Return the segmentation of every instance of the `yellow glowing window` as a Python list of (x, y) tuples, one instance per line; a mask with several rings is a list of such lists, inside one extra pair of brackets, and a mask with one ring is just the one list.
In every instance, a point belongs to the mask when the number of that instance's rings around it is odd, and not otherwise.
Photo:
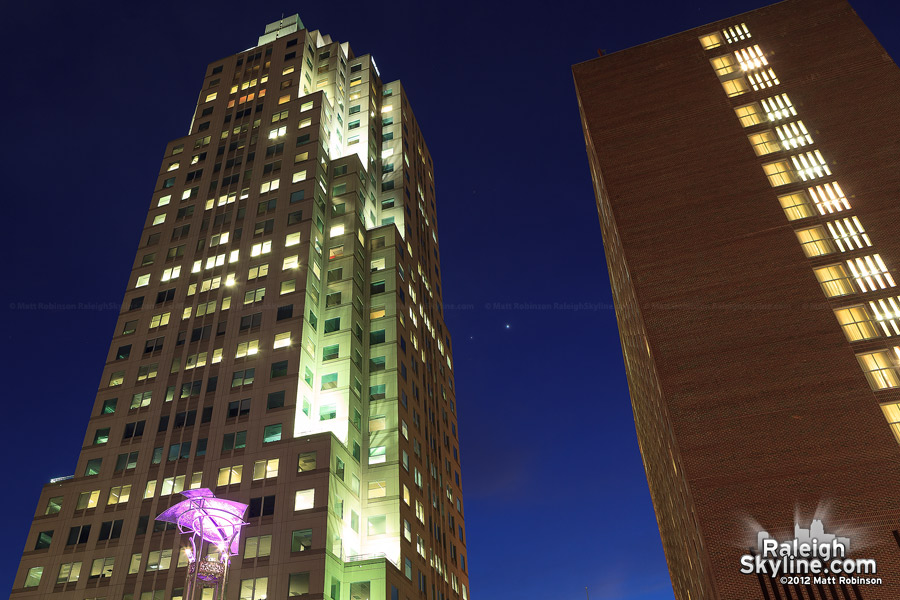
[(763, 169), (772, 186), (776, 187), (788, 184), (794, 182), (796, 179), (789, 162), (786, 160), (781, 160), (772, 163), (764, 164)]
[(301, 232), (296, 232), (287, 235), (285, 242), (285, 247), (291, 247), (299, 244), (301, 240)]
[(249, 268), (247, 280), (252, 280), (258, 277), (263, 277), (267, 276), (269, 268), (268, 262), (264, 264), (259, 265)]
[(778, 196), (778, 199), (783, 209), (788, 220), (791, 221), (811, 217), (814, 213), (808, 198), (804, 192), (800, 191), (795, 193)]
[(293, 256), (286, 257), (283, 262), (283, 266), (282, 270), (287, 270), (297, 268), (299, 265), (299, 255), (291, 255)]
[(787, 94), (781, 94), (765, 99), (761, 100), (761, 104), (769, 120), (774, 121), (785, 119), (798, 115)]
[(303, 112), (312, 109), (314, 105), (313, 101), (308, 101), (310, 102), (303, 103), (300, 108), (300, 111)]
[(307, 119), (302, 120), (299, 122), (298, 129), (301, 129), (307, 127), (311, 125), (311, 119), (307, 118)]
[(720, 79), (725, 78), (736, 73), (740, 73), (741, 69), (739, 64), (735, 57), (729, 54), (711, 58), (710, 62), (716, 74)]
[(260, 189), (260, 193), (265, 193), (279, 189), (280, 185), (280, 179), (276, 179), (271, 181), (262, 183)]
[(859, 305), (840, 309), (834, 311), (837, 318), (848, 341), (852, 342), (870, 339), (879, 337), (879, 333), (867, 308), (863, 305)]
[(286, 75), (294, 72), (295, 68), (293, 65), (284, 68), (282, 72), (282, 75)]
[(886, 350), (868, 353), (858, 354), (857, 358), (861, 367), (865, 374), (873, 390), (877, 390), (894, 388), (900, 386), (900, 378), (896, 364), (896, 357)]
[(831, 182), (808, 188), (809, 194), (813, 199), (820, 214), (839, 212), (850, 208), (849, 202), (840, 187), (836, 182)]
[(270, 130), (268, 135), (268, 139), (275, 139), (279, 137), (283, 137), (286, 133), (286, 126), (281, 127)]
[(761, 156), (767, 154), (780, 151), (781, 147), (778, 140), (773, 132), (769, 131), (764, 131), (758, 133), (749, 135), (748, 138), (757, 156)]
[(721, 46), (723, 43), (721, 36), (717, 33), (711, 33), (711, 34), (699, 37), (699, 40), (703, 48), (706, 50), (712, 49)]
[(113, 505), (121, 503), (127, 503), (130, 497), (131, 485), (118, 486), (114, 486), (110, 488), (107, 504), (109, 505)]
[(223, 349), (222, 348), (218, 348), (214, 350), (212, 359), (211, 364), (216, 364), (220, 362), (221, 362), (223, 354)]
[(330, 231), (330, 237), (333, 238), (338, 236), (343, 235), (345, 230), (344, 225), (340, 224), (332, 227)]
[(798, 121), (778, 126), (775, 130), (778, 136), (782, 146), (786, 149), (792, 149), (808, 145), (813, 142), (812, 138), (802, 121)]
[(843, 265), (837, 264), (813, 269), (820, 286), (827, 297), (837, 297), (855, 293), (852, 279)]
[(835, 249), (829, 238), (829, 236), (824, 227), (818, 226), (795, 231), (806, 257), (810, 258), (827, 254), (834, 253)]
[(251, 248), (251, 257), (254, 257), (269, 253), (271, 250), (272, 241), (268, 241), (260, 243), (254, 244)]
[(294, 509), (295, 511), (306, 510), (314, 508), (315, 498), (315, 489), (309, 489), (307, 490), (300, 490), (296, 491)]
[(885, 417), (889, 424), (894, 435), (898, 442), (900, 442), (900, 404), (895, 403), (893, 404), (887, 404), (881, 406)]
[(368, 481), (368, 499), (377, 498), (381, 498), (386, 496), (386, 480), (377, 480), (373, 481)]
[(140, 276), (139, 276), (136, 283), (135, 288), (143, 287), (149, 285), (150, 274), (145, 274)]
[(740, 121), (743, 127), (748, 127), (762, 123), (765, 120), (760, 107), (756, 102), (750, 104), (734, 108), (736, 114)]
[(217, 481), (217, 485), (221, 486), (233, 484), (237, 484), (241, 482), (243, 465), (238, 465), (230, 467), (224, 467), (219, 469)]
[(768, 65), (767, 60), (758, 45), (754, 45), (749, 47), (734, 51), (735, 57), (743, 71), (747, 71), (761, 68)]
[(349, 85), (352, 87), (363, 84), (362, 83), (362, 79), (361, 76), (357, 77), (352, 78)]
[(875, 291), (879, 289), (885, 289), (888, 287), (894, 287), (895, 283), (885, 264), (879, 254), (870, 255), (847, 260), (847, 264), (857, 284), (862, 291)]
[(280, 287), (280, 295), (282, 295), (294, 292), (296, 289), (296, 280), (289, 280), (281, 282)]
[(286, 103), (290, 101), (290, 95), (283, 95), (279, 97), (278, 101), (278, 105), (281, 105)]
[(828, 229), (841, 252), (862, 249), (872, 245), (870, 240), (858, 218), (854, 216), (848, 218), (840, 219), (827, 223)]
[(171, 200), (171, 195), (165, 195), (167, 196), (160, 197), (157, 204), (157, 207), (161, 207), (169, 204)]
[(166, 218), (166, 213), (161, 213), (163, 214), (156, 215), (153, 220), (152, 224), (153, 226), (161, 224), (165, 222)]
[(285, 347), (290, 347), (291, 341), (290, 332), (283, 332), (275, 335), (274, 344), (274, 349), (279, 349)]
[(372, 320), (384, 317), (386, 313), (385, 306), (376, 306), (371, 309), (370, 314), (370, 320)]
[(250, 340), (252, 341), (242, 342), (238, 344), (236, 353), (235, 358), (241, 358), (247, 356), (251, 356), (258, 353), (258, 340)]
[(742, 77), (738, 77), (738, 78), (722, 81), (722, 86), (728, 97), (733, 97), (745, 93), (749, 90), (746, 80)]
[(215, 100), (217, 96), (217, 92), (210, 93), (212, 94), (207, 95), (205, 102), (209, 102)]
[(174, 161), (169, 164), (167, 168), (167, 171), (171, 171), (176, 170), (178, 169), (180, 165), (180, 161)]
[(99, 499), (100, 490), (94, 490), (80, 493), (76, 505), (76, 510), (81, 510), (96, 507)]
[(263, 479), (273, 478), (278, 476), (279, 463), (279, 459), (272, 459), (256, 461), (254, 462), (252, 479), (255, 481)]
[(271, 120), (272, 124), (281, 120), (287, 119), (289, 115), (290, 110), (285, 110), (280, 112), (276, 112), (272, 117)]
[(297, 154), (294, 159), (295, 164), (308, 160), (309, 156), (309, 152), (302, 152), (304, 153)]
[(751, 35), (747, 27), (743, 22), (740, 25), (732, 26), (725, 29), (722, 32), (726, 40), (730, 44), (750, 38)]
[(307, 176), (306, 170), (296, 172), (292, 174), (292, 183), (297, 183), (305, 180)]
[(754, 91), (768, 88), (779, 84), (780, 82), (772, 69), (768, 67), (768, 69), (759, 70), (748, 74), (747, 77)]
[(830, 169), (818, 149), (813, 151), (791, 156), (792, 162), (797, 173), (803, 181), (826, 176), (831, 174)]

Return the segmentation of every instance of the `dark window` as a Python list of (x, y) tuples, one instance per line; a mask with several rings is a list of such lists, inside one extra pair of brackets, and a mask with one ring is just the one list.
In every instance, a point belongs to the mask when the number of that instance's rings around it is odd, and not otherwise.
[(144, 297), (142, 295), (141, 297), (133, 298), (130, 303), (129, 310), (136, 310), (141, 308), (143, 304)]
[(52, 541), (53, 533), (53, 529), (48, 531), (44, 531), (39, 533), (34, 549), (36, 550), (49, 548)]
[(284, 406), (285, 398), (285, 391), (279, 391), (268, 394), (267, 401), (267, 410), (269, 409), (280, 408)]
[(158, 292), (156, 299), (156, 305), (164, 302), (170, 301), (174, 299), (175, 295), (176, 287), (171, 289), (165, 290)]
[(117, 351), (115, 360), (121, 360), (128, 359), (130, 355), (131, 347), (133, 347), (129, 344), (130, 345), (120, 346)]
[(246, 315), (241, 318), (240, 324), (239, 331), (243, 332), (252, 328), (258, 327), (261, 325), (262, 313), (261, 312), (250, 315)]
[(146, 422), (142, 420), (137, 422), (127, 423), (123, 435), (123, 440), (142, 436), (144, 429), (145, 423)]
[(103, 522), (99, 532), (98, 541), (117, 539), (120, 537), (123, 524), (123, 519), (118, 520)]
[(286, 376), (288, 371), (288, 360), (272, 363), (271, 367), (270, 378), (273, 379), (279, 377)]
[(71, 527), (70, 530), (66, 545), (82, 544), (88, 541), (91, 526), (89, 525), (77, 526)]
[(249, 414), (250, 410), (250, 405), (251, 399), (247, 398), (242, 400), (229, 402), (227, 418), (242, 416)]
[(276, 320), (278, 321), (286, 319), (292, 318), (293, 314), (293, 304), (278, 307), (277, 311)]

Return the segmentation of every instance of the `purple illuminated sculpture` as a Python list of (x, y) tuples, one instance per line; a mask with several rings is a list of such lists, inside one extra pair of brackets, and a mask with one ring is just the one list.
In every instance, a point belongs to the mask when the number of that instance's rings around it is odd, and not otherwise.
[[(195, 590), (207, 587), (213, 588), (213, 599), (217, 600), (224, 597), (224, 588), (230, 557), (238, 553), (240, 529), (248, 523), (242, 520), (248, 505), (233, 501), (218, 498), (208, 489), (203, 488), (180, 492), (187, 499), (170, 507), (159, 515), (155, 520), (176, 524), (179, 533), (191, 533), (190, 547), (184, 549), (189, 562), (184, 595), (185, 600), (192, 600), (195, 596)], [(204, 552), (204, 544), (213, 544), (218, 550), (218, 559), (209, 560)]]

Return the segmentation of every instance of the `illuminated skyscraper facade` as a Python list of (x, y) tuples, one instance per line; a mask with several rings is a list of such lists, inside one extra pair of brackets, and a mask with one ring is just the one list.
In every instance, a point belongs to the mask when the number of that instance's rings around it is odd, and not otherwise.
[[(884, 599), (900, 597), (900, 349), (898, 194), (900, 186), (896, 141), (900, 136), (895, 98), (900, 97), (900, 70), (844, 0), (790, 0), (574, 66), (574, 73), (638, 436), (676, 598), (686, 599)], [(755, 548), (760, 528), (781, 540), (794, 537), (794, 522), (807, 529), (812, 518), (822, 518), (826, 531), (850, 537), (851, 557), (876, 559), (881, 586), (793, 581), (741, 572), (740, 557)]]
[(295, 15), (270, 25), (254, 48), (208, 65), (188, 135), (168, 143), (74, 476), (44, 486), (11, 597), (170, 599), (182, 597), (186, 572), (181, 535), (153, 518), (181, 498), (181, 490), (209, 487), (218, 496), (250, 504), (239, 556), (231, 561), (227, 597), (254, 600), (300, 596), (338, 600), (469, 599), (451, 340), (444, 324), (432, 160), (400, 81), (383, 82), (373, 59), (317, 31), (308, 31)]

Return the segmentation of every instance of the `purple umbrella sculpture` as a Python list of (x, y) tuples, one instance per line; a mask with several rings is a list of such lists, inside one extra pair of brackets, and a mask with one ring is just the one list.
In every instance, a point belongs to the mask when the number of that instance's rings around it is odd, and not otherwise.
[[(175, 524), (179, 532), (191, 534), (190, 547), (184, 549), (189, 563), (184, 596), (185, 600), (193, 600), (196, 590), (206, 587), (213, 587), (213, 599), (217, 600), (222, 597), (230, 556), (238, 554), (240, 529), (248, 524), (242, 519), (248, 505), (216, 497), (209, 489), (203, 488), (180, 492), (186, 499), (170, 507), (159, 515), (155, 520)], [(218, 549), (218, 558), (209, 559), (209, 543)], [(204, 553), (204, 543), (208, 545)]]

